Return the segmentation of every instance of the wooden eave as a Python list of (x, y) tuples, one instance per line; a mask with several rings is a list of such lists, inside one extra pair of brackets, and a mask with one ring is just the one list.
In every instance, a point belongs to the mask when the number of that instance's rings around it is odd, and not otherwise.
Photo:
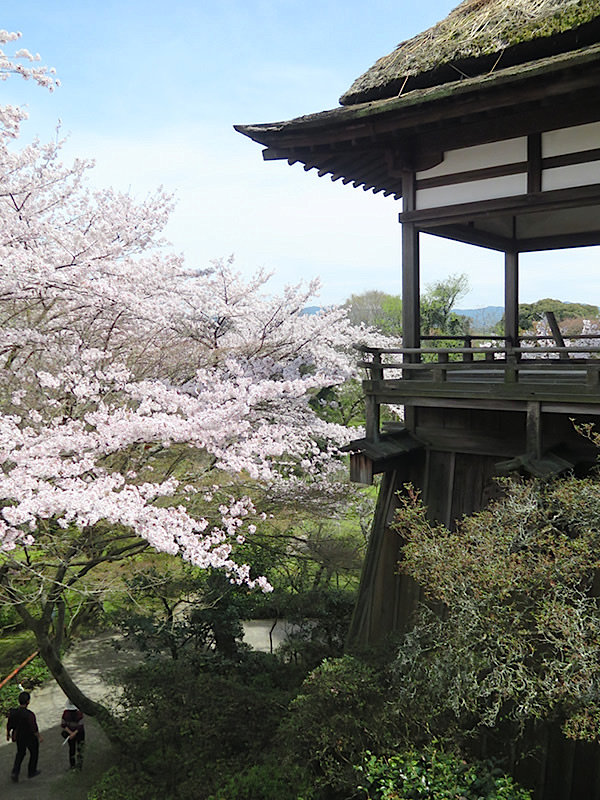
[(234, 129), (268, 148), (263, 153), (264, 160), (287, 159), (290, 164), (301, 163), (307, 171), (312, 169), (358, 187), (401, 197), (403, 171), (427, 169), (440, 161), (444, 150), (474, 145), (594, 121), (600, 118), (600, 43), (583, 49), (492, 72), (486, 75), (413, 91), (398, 97), (343, 107), (282, 122), (254, 125), (236, 125)]
[(384, 434), (375, 442), (365, 438), (353, 441), (341, 448), (342, 451), (352, 453), (361, 453), (374, 462), (380, 462), (399, 457), (416, 449), (421, 449), (425, 446), (423, 441), (419, 440), (406, 429), (403, 429), (390, 434)]
[(390, 470), (415, 450), (422, 450), (425, 446), (424, 442), (418, 439), (407, 430), (403, 428), (390, 434), (383, 434), (375, 441), (365, 438), (353, 441), (340, 449), (350, 454), (350, 475), (351, 481), (368, 485), (372, 483), (373, 475)]

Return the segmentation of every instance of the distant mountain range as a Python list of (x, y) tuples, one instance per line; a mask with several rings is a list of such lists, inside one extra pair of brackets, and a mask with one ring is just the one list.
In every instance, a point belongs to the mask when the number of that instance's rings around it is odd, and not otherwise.
[[(487, 332), (493, 328), (501, 319), (504, 313), (504, 306), (486, 306), (486, 307), (474, 309), (453, 309), (457, 314), (470, 317), (472, 321), (472, 328), (477, 331)], [(311, 315), (321, 312), (321, 307), (317, 306), (310, 306), (303, 309), (301, 313), (305, 315)]]
[[(500, 321), (504, 314), (504, 306), (490, 306), (471, 309), (452, 309), (456, 314), (471, 318), (471, 331), (474, 333), (491, 333), (495, 327)], [(311, 306), (303, 309), (301, 313), (309, 315), (319, 313), (322, 309), (318, 306)]]
[(476, 331), (488, 331), (494, 327), (501, 319), (504, 313), (504, 306), (486, 306), (486, 307), (474, 309), (454, 309), (455, 313), (462, 316), (470, 317), (472, 321), (472, 329)]
[(317, 306), (309, 306), (311, 307), (306, 307), (300, 311), (301, 315), (312, 315), (320, 312), (321, 311), (321, 307)]

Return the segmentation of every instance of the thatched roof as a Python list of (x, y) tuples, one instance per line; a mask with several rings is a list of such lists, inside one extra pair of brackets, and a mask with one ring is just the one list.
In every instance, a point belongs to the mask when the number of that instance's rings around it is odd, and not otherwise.
[(598, 41), (600, 32), (600, 0), (464, 0), (445, 19), (426, 31), (401, 44), (390, 54), (380, 59), (368, 71), (358, 78), (340, 100), (344, 106), (398, 95), (417, 88), (423, 88), (477, 75), (586, 46)]

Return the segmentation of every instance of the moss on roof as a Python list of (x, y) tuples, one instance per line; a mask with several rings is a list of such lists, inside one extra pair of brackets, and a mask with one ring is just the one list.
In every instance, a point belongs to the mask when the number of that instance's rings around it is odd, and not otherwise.
[(465, 0), (443, 20), (424, 32), (402, 43), (390, 54), (380, 59), (368, 71), (358, 78), (339, 101), (345, 105), (391, 96), (415, 88), (419, 88), (484, 73), (495, 68), (499, 61), (505, 66), (558, 52), (570, 50), (597, 40), (600, 20), (600, 0)]

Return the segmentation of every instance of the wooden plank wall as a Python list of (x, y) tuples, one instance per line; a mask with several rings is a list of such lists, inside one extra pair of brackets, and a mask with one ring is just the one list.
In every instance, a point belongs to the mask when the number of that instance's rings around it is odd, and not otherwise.
[[(405, 483), (411, 483), (421, 491), (431, 521), (438, 521), (453, 529), (456, 520), (483, 508), (500, 492), (496, 480), (498, 463), (525, 453), (527, 437), (525, 412), (437, 408), (419, 408), (415, 410), (415, 429), (417, 436), (427, 444), (425, 448), (407, 453), (401, 465), (383, 476), (369, 547), (363, 570), (357, 605), (348, 640), (364, 645), (379, 641), (387, 632), (407, 629), (421, 595), (408, 578), (398, 574), (397, 563), (401, 556), (401, 542), (391, 526), (397, 503), (397, 493), (404, 491)], [(575, 431), (569, 413), (542, 415), (543, 447), (561, 455), (585, 472), (597, 462), (597, 449)]]
[[(389, 632), (403, 632), (410, 628), (416, 609), (423, 598), (421, 591), (414, 581), (399, 572), (397, 567), (402, 555), (402, 538), (391, 528), (399, 494), (408, 482), (420, 489), (431, 521), (440, 521), (452, 529), (457, 519), (485, 507), (500, 491), (495, 480), (498, 462), (525, 452), (526, 428), (525, 414), (457, 409), (417, 409), (416, 423), (420, 438), (430, 443), (428, 447), (407, 454), (401, 467), (384, 474), (356, 606), (348, 638), (349, 645), (361, 647), (380, 642)], [(504, 743), (512, 753), (530, 753), (513, 764), (515, 776), (533, 789), (536, 800), (600, 800), (600, 748), (596, 745), (566, 740), (558, 728), (539, 727), (525, 733), (524, 741)], [(580, 460), (581, 471), (587, 470), (595, 461), (597, 450), (575, 433), (569, 415), (551, 414), (543, 419), (544, 443), (546, 447), (560, 450), (576, 461)]]
[(401, 536), (391, 528), (398, 503), (398, 494), (404, 492), (406, 483), (410, 483), (421, 490), (423, 499), (428, 508), (428, 516), (433, 521), (440, 521), (452, 528), (454, 520), (481, 508), (498, 490), (493, 478), (497, 458), (490, 456), (477, 456), (428, 450), (414, 452), (406, 456), (404, 467), (385, 474), (382, 480), (369, 546), (362, 573), (358, 599), (349, 634), (349, 643), (362, 646), (379, 642), (387, 633), (405, 631), (410, 628), (416, 607), (422, 599), (421, 591), (412, 579), (398, 572), (397, 565), (401, 559), (402, 543)]

